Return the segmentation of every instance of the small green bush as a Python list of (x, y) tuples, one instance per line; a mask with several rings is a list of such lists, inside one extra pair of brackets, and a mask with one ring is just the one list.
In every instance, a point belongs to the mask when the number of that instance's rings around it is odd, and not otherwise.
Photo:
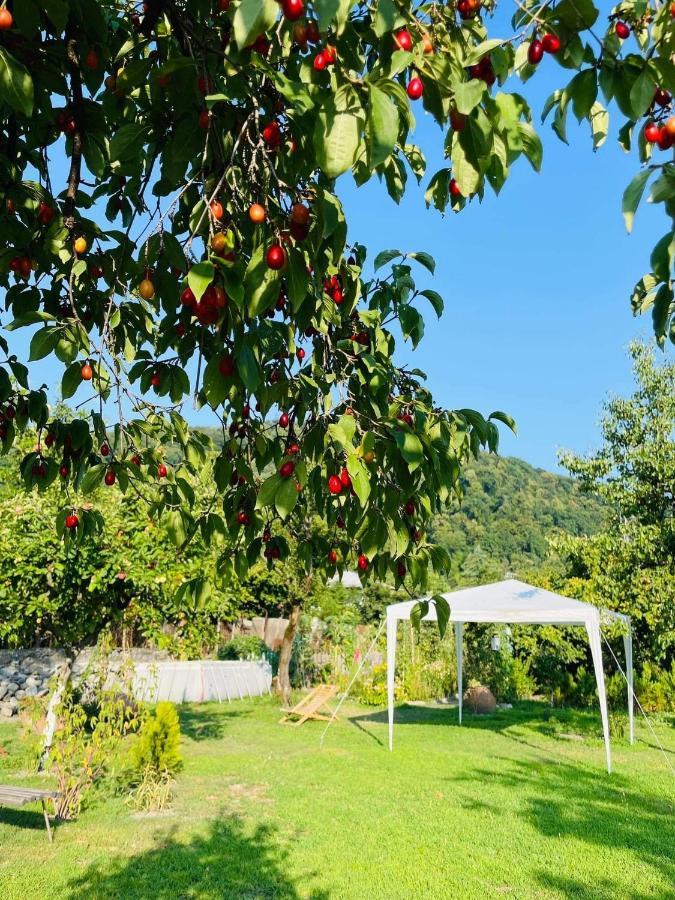
[(142, 725), (136, 742), (132, 750), (132, 758), (136, 772), (143, 776), (149, 771), (159, 775), (163, 773), (175, 773), (180, 767), (182, 762), (179, 749), (181, 735), (179, 719), (174, 704), (164, 701), (158, 703), (154, 710), (149, 713)]
[[(366, 705), (383, 706), (387, 704), (387, 669), (386, 664), (382, 663), (373, 667), (370, 671), (365, 673), (354, 685), (352, 691), (352, 696)], [(397, 679), (395, 683), (395, 698), (398, 702), (409, 699), (401, 682)]]
[(262, 639), (255, 635), (241, 635), (234, 637), (219, 647), (217, 654), (219, 660), (244, 660), (265, 658), (270, 664), (275, 675), (278, 667), (278, 653), (270, 649)]
[(614, 712), (609, 712), (609, 730), (612, 738), (622, 739), (626, 736), (627, 724), (627, 716)]
[(247, 659), (252, 657), (259, 658), (267, 648), (263, 640), (255, 635), (242, 635), (233, 637), (224, 644), (219, 647), (217, 656), (221, 660), (238, 660)]
[(524, 661), (517, 657), (513, 657), (510, 675), (510, 693), (513, 699), (521, 700), (531, 698), (537, 691), (537, 684), (535, 679), (530, 672), (530, 660)]
[(660, 668), (650, 663), (645, 663), (640, 673), (635, 680), (635, 692), (646, 712), (675, 712), (675, 661), (669, 670)]

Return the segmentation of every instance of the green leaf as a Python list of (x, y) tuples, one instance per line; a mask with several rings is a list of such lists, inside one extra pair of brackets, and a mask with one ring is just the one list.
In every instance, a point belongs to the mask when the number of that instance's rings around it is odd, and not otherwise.
[(477, 167), (477, 161), (468, 158), (463, 143), (459, 140), (454, 140), (451, 153), (452, 167), (452, 173), (463, 196), (468, 197), (476, 191), (480, 182), (480, 174)]
[(646, 185), (651, 173), (651, 169), (643, 169), (637, 173), (629, 184), (624, 192), (622, 200), (622, 209), (627, 231), (630, 233), (632, 229), (634, 217), (644, 192)]
[(515, 434), (517, 433), (517, 425), (514, 419), (508, 414), (502, 411), (493, 411), (488, 418), (502, 422), (504, 424)]
[(79, 485), (79, 490), (84, 494), (90, 493), (99, 486), (102, 482), (106, 466), (102, 464), (96, 464), (88, 470), (82, 479)]
[(187, 276), (188, 284), (198, 302), (206, 290), (213, 280), (215, 273), (215, 268), (213, 264), (207, 261), (202, 261), (190, 267)]
[(555, 7), (554, 14), (555, 18), (562, 22), (572, 31), (579, 31), (590, 28), (594, 24), (598, 17), (599, 13), (592, 0), (563, 0)]
[(423, 460), (423, 448), (421, 442), (416, 434), (408, 430), (398, 429), (395, 432), (395, 439), (403, 457), (406, 461), (411, 472), (418, 468)]
[(40, 13), (35, 0), (22, 0), (22, 2), (13, 4), (14, 25), (23, 35), (29, 39), (33, 37), (35, 33), (40, 30)]
[(441, 638), (444, 637), (450, 618), (450, 607), (448, 602), (442, 595), (438, 594), (431, 598), (436, 610), (438, 630)]
[(366, 142), (370, 167), (374, 168), (379, 165), (390, 156), (395, 147), (399, 130), (399, 116), (397, 107), (385, 92), (374, 85), (370, 85), (369, 90), (368, 116), (366, 122)]
[(314, 146), (318, 164), (328, 178), (335, 178), (350, 169), (356, 160), (359, 148), (361, 131), (363, 124), (363, 110), (357, 94), (352, 88), (347, 86), (339, 89), (335, 96), (328, 99), (318, 115), (314, 131)]
[(230, 384), (232, 380), (223, 376), (219, 370), (219, 366), (221, 357), (215, 354), (209, 361), (204, 371), (202, 387), (208, 403), (211, 407), (216, 408), (222, 404), (228, 393)]
[(354, 453), (350, 453), (347, 458), (347, 469), (352, 480), (352, 485), (362, 507), (366, 505), (371, 489), (369, 472), (365, 463), (358, 457)]
[(375, 258), (373, 267), (375, 271), (395, 259), (404, 255), (400, 250), (386, 250), (380, 252)]
[(61, 394), (63, 400), (67, 400), (73, 396), (82, 382), (82, 378), (81, 374), (82, 364), (78, 361), (70, 365), (64, 373), (61, 384)]
[(652, 309), (652, 320), (654, 333), (658, 343), (662, 346), (665, 338), (668, 324), (671, 318), (675, 313), (675, 304), (673, 298), (673, 292), (667, 283), (662, 283), (657, 290)]
[(426, 160), (422, 152), (421, 148), (413, 144), (406, 144), (403, 149), (404, 154), (407, 161), (416, 178), (419, 182), (425, 173), (426, 169)]
[(185, 524), (185, 520), (182, 511), (175, 509), (171, 509), (166, 512), (163, 518), (163, 524), (170, 539), (174, 545), (179, 546), (183, 545), (187, 539), (187, 534)]
[(298, 249), (294, 248), (289, 251), (289, 261), (287, 282), (288, 290), (288, 297), (294, 312), (298, 310), (306, 298), (309, 290), (309, 274), (307, 268), (307, 264), (304, 255)]
[(54, 349), (60, 337), (61, 333), (60, 329), (56, 328), (44, 328), (35, 332), (30, 342), (29, 361), (35, 361), (43, 358), (50, 354)]
[(267, 479), (262, 485), (259, 491), (256, 504), (256, 508), (263, 508), (269, 506), (274, 502), (274, 498), (278, 488), (282, 480), (280, 475), (276, 473)]
[(669, 279), (675, 257), (675, 236), (669, 231), (660, 239), (654, 247), (650, 256), (650, 263), (653, 273), (660, 281), (667, 282)]
[(592, 106), (589, 118), (593, 140), (593, 148), (597, 149), (604, 144), (608, 134), (609, 128), (609, 114), (603, 105), (596, 101)]
[(675, 197), (675, 169), (671, 170), (664, 168), (661, 176), (652, 183), (649, 199), (650, 203), (668, 202)]
[(468, 54), (461, 65), (466, 68), (478, 62), (491, 52), (505, 43), (503, 39), (492, 38), (482, 42), (477, 45), (468, 47)]
[(466, 115), (470, 114), (476, 106), (480, 103), (486, 88), (485, 82), (479, 79), (472, 78), (471, 80), (463, 82), (457, 82), (452, 85), (453, 89), (455, 106), (460, 113)]
[(437, 315), (438, 319), (442, 316), (444, 308), (444, 302), (440, 294), (431, 289), (425, 289), (420, 292), (420, 295), (428, 299)]
[(423, 601), (419, 601), (411, 608), (410, 615), (410, 620), (414, 629), (419, 632), (422, 619), (429, 613), (429, 601), (424, 599)]
[(260, 383), (260, 371), (251, 346), (247, 343), (243, 347), (236, 359), (237, 368), (244, 384), (250, 392), (254, 392)]
[(517, 128), (522, 141), (523, 151), (535, 171), (540, 171), (541, 167), (543, 153), (543, 149), (541, 141), (533, 126), (525, 122), (518, 122)]
[(328, 427), (328, 431), (332, 438), (344, 449), (353, 447), (353, 440), (356, 428), (356, 423), (354, 417), (345, 415), (341, 417), (339, 421), (335, 423), (331, 423)]
[(282, 478), (276, 492), (274, 500), (276, 509), (282, 519), (286, 519), (295, 506), (299, 498), (299, 494), (296, 489), (294, 478)]
[(41, 0), (40, 4), (47, 16), (60, 32), (64, 29), (66, 25), (68, 17), (68, 0)]
[(592, 107), (596, 100), (598, 91), (597, 74), (595, 69), (589, 68), (577, 74), (572, 80), (567, 88), (567, 92), (571, 98), (573, 107), (573, 112), (579, 121), (588, 116)]
[(110, 141), (109, 152), (111, 163), (114, 168), (116, 163), (132, 160), (141, 153), (147, 137), (147, 125), (136, 123), (128, 123), (117, 130)]
[(9, 363), (10, 368), (14, 377), (21, 386), (22, 387), (27, 390), (29, 389), (28, 378), (28, 370), (26, 366), (14, 359), (10, 358)]
[(399, 307), (399, 319), (401, 330), (405, 339), (411, 338), (413, 349), (419, 344), (424, 334), (424, 320), (420, 313), (412, 306), (407, 305)]
[(634, 120), (642, 117), (653, 102), (654, 94), (656, 86), (654, 77), (647, 65), (646, 65), (635, 80), (630, 90), (630, 102)]
[(378, 0), (374, 24), (375, 33), (380, 37), (394, 29), (398, 18), (398, 13), (393, 0)]
[(266, 262), (264, 245), (260, 245), (254, 251), (248, 264), (244, 278), (244, 288), (250, 317), (255, 317), (266, 311), (278, 297), (281, 274), (280, 270), (270, 269)]
[(2, 47), (0, 47), (0, 96), (11, 108), (28, 116), (32, 115), (33, 109), (33, 81), (27, 69)]
[(425, 192), (425, 202), (428, 208), (432, 203), (438, 210), (444, 212), (449, 200), (449, 190), (450, 170), (445, 168), (436, 172), (432, 177)]
[(342, 32), (347, 21), (349, 13), (353, 0), (314, 0), (313, 4), (319, 20), (319, 26), (321, 30), (328, 30), (334, 21), (336, 25), (336, 30), (339, 35)]
[(435, 271), (435, 259), (429, 253), (422, 251), (418, 251), (407, 254), (407, 257), (416, 261), (426, 268), (433, 275)]
[(235, 40), (240, 49), (250, 46), (257, 37), (268, 30), (276, 21), (279, 9), (278, 4), (273, 0), (241, 0), (235, 11), (233, 19), (233, 28)]

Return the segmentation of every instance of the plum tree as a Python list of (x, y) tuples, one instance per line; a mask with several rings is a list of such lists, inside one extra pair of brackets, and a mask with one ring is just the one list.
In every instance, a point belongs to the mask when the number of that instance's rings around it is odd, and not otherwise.
[[(350, 169), (358, 185), (376, 175), (398, 202), (410, 171), (420, 181), (427, 168), (422, 149), (411, 142), (414, 102), (441, 125), (448, 164), (429, 177), (427, 203), (457, 211), (503, 185), (515, 160), (524, 155), (537, 170), (543, 156), (531, 109), (521, 93), (504, 89), (513, 76), (525, 82), (544, 65), (556, 65), (573, 78), (550, 97), (543, 111), (563, 141), (568, 111), (589, 122), (595, 148), (607, 138), (609, 114), (598, 93), (624, 117), (619, 140), (645, 164), (623, 196), (628, 227), (651, 178), (651, 199), (673, 212), (674, 164), (665, 155), (674, 84), (672, 12), (667, 5), (624, 1), (602, 20), (592, 0), (518, 3), (509, 35), (488, 36), (489, 5), (473, 0), (418, 5), (406, 0), (287, 0), (149, 0), (142, 4), (113, 0), (6, 0), (0, 18), (0, 155), (2, 178), (0, 281), (5, 290), (0, 353), (0, 442), (6, 453), (22, 429), (36, 427), (39, 440), (20, 465), (25, 487), (42, 491), (59, 478), (64, 501), (56, 523), (65, 541), (83, 541), (94, 527), (93, 512), (81, 498), (102, 484), (146, 499), (152, 516), (168, 516), (179, 547), (197, 533), (231, 537), (218, 560), (217, 576), (243, 575), (262, 555), (271, 567), (287, 551), (281, 538), (268, 547), (263, 537), (278, 518), (298, 540), (298, 559), (305, 572), (357, 564), (364, 578), (388, 576), (412, 589), (424, 588), (428, 568), (445, 566), (445, 554), (425, 540), (425, 522), (460, 490), (460, 466), (482, 446), (497, 448), (498, 422), (513, 425), (507, 414), (440, 409), (424, 385), (423, 372), (395, 364), (395, 330), (416, 348), (424, 333), (423, 302), (440, 316), (444, 303), (436, 291), (415, 287), (414, 267), (435, 268), (426, 252), (383, 251), (373, 260), (372, 277), (365, 279), (366, 248), (351, 244), (334, 181)], [(672, 236), (670, 229), (651, 254), (651, 268), (632, 293), (635, 311), (651, 309), (657, 338), (673, 337)], [(30, 388), (28, 368), (10, 345), (19, 328), (32, 328), (29, 362), (46, 358), (62, 365), (61, 392), (88, 410), (88, 417), (64, 423), (50, 413), (45, 387)], [(189, 397), (215, 411), (227, 440), (212, 469), (212, 496), (206, 504), (196, 502), (189, 478), (206, 460), (205, 439), (187, 425), (180, 408)], [(181, 463), (167, 467), (162, 448), (170, 442), (182, 447)], [(319, 537), (305, 530), (310, 511), (328, 524)], [(658, 142), (644, 139), (649, 125), (659, 126)], [(111, 451), (103, 460), (98, 449), (106, 441)], [(401, 506), (414, 497), (414, 514)]]

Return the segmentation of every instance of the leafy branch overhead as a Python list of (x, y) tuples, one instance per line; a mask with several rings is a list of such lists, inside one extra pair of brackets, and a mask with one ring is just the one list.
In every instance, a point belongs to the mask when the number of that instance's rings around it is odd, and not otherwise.
[[(339, 572), (348, 564), (414, 590), (425, 589), (428, 569), (447, 567), (447, 559), (426, 541), (426, 525), (433, 514), (461, 493), (460, 468), (482, 447), (497, 449), (499, 424), (515, 427), (507, 413), (440, 409), (424, 385), (424, 373), (395, 363), (396, 340), (420, 344), (428, 315), (441, 316), (444, 299), (427, 284), (435, 265), (428, 253), (384, 250), (369, 269), (364, 246), (351, 244), (334, 180), (349, 171), (359, 186), (375, 176), (398, 202), (410, 176), (425, 181), (427, 203), (459, 212), (489, 189), (499, 192), (519, 156), (539, 170), (543, 149), (523, 85), (543, 66), (558, 66), (565, 86), (554, 92), (541, 112), (563, 141), (569, 112), (589, 124), (595, 149), (608, 135), (610, 110), (621, 116), (620, 140), (627, 151), (635, 147), (642, 169), (623, 197), (628, 227), (644, 194), (673, 214), (673, 162), (666, 154), (675, 134), (672, 8), (640, 2), (620, 4), (604, 19), (590, 0), (517, 3), (509, 35), (488, 34), (491, 7), (474, 0), (417, 6), (406, 0), (377, 0), (369, 5), (343, 0), (149, 0), (145, 3), (25, 0), (0, 7), (0, 94), (2, 185), (0, 278), (5, 294), (0, 329), (0, 448), (7, 454), (27, 428), (39, 434), (20, 464), (26, 489), (61, 485), (63, 504), (55, 525), (69, 542), (99, 533), (103, 520), (86, 498), (99, 487), (131, 493), (162, 517), (179, 548), (196, 535), (230, 538), (218, 559), (218, 575), (243, 574), (261, 555), (271, 566), (288, 551), (282, 527), (298, 542), (303, 570)], [(658, 243), (632, 299), (635, 311), (651, 310), (658, 340), (673, 334), (672, 229)], [(77, 419), (58, 418), (47, 405), (47, 386), (31, 386), (31, 370), (42, 359), (59, 367), (61, 393), (82, 411)], [(413, 143), (416, 114), (429, 113), (441, 127), (445, 164), (428, 176), (423, 148)], [(212, 466), (207, 438), (188, 427), (182, 412), (186, 401), (212, 409), (226, 441)], [(19, 357), (12, 339), (19, 328), (30, 332), (28, 367)], [(208, 480), (210, 496), (195, 500), (194, 477)], [(179, 461), (167, 462), (166, 446), (179, 447)], [(317, 516), (326, 525), (320, 535), (311, 525)]]

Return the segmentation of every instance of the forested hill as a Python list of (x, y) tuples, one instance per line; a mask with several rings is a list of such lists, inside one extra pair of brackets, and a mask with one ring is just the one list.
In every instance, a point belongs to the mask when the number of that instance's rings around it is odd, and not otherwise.
[(455, 582), (460, 583), (477, 583), (485, 580), (502, 578), (508, 570), (517, 571), (538, 565), (547, 556), (547, 537), (560, 530), (573, 534), (593, 534), (602, 522), (602, 507), (599, 501), (581, 492), (574, 480), (536, 468), (517, 458), (483, 454), (463, 471), (465, 496), (460, 506), (447, 514), (436, 518), (431, 537), (451, 553)]

